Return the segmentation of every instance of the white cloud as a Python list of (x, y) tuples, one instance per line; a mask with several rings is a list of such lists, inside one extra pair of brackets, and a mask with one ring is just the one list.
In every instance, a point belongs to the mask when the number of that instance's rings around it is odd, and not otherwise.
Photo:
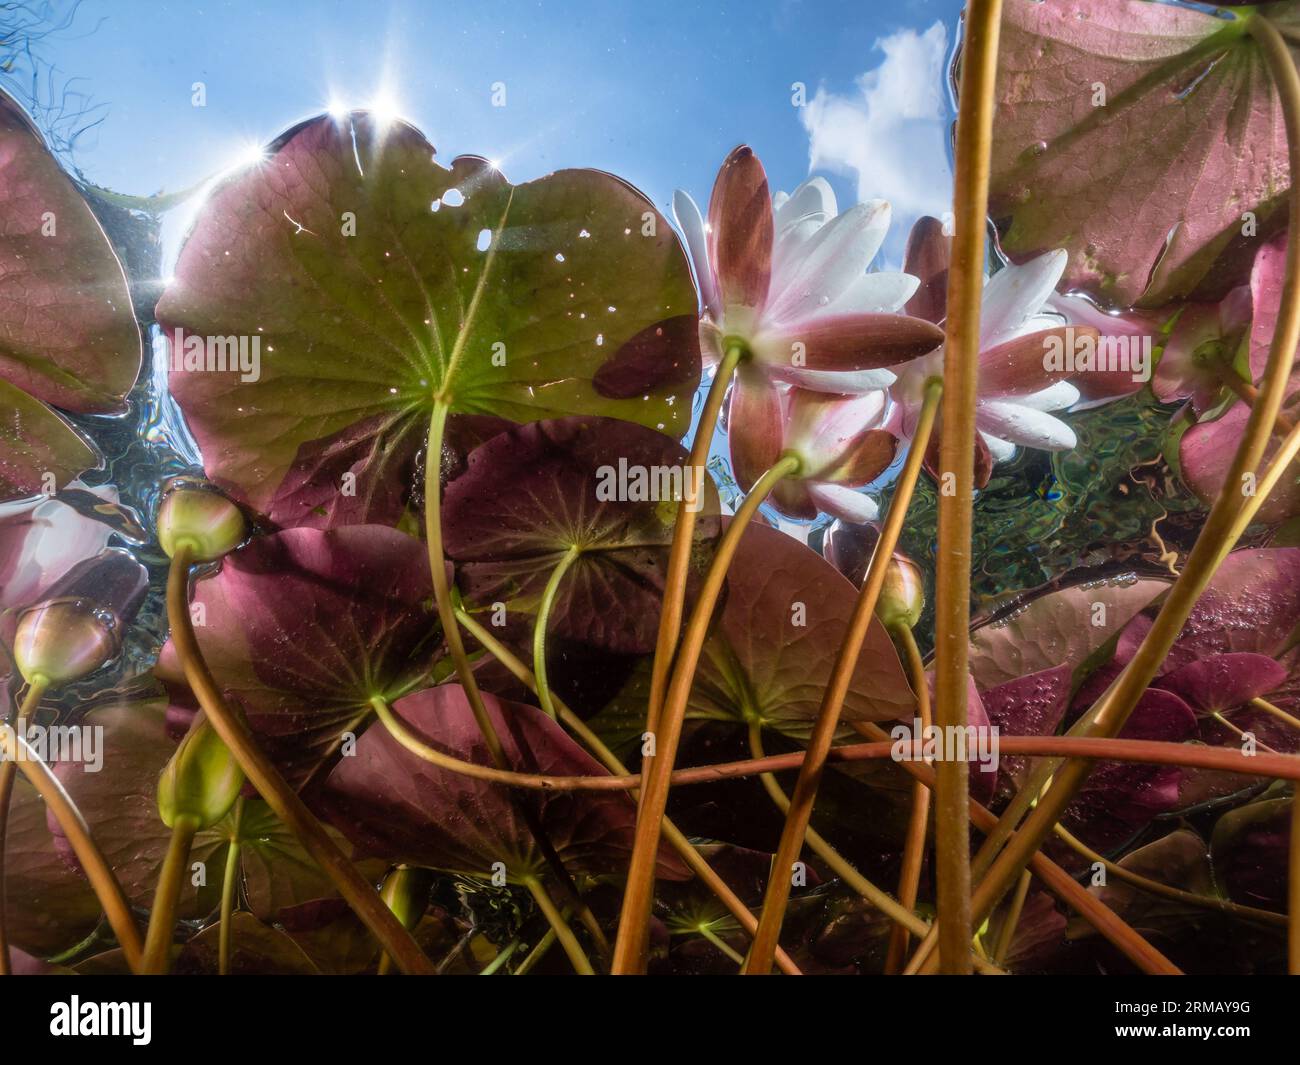
[(945, 26), (937, 21), (923, 33), (905, 29), (875, 42), (884, 57), (879, 65), (856, 78), (858, 92), (839, 96), (821, 87), (800, 115), (810, 137), (810, 170), (823, 169), (856, 177), (859, 200), (881, 198), (891, 201), (895, 216), (886, 252), (901, 252), (907, 228), (915, 217), (926, 213), (941, 217), (951, 206), (951, 179), (947, 151), (949, 121), (946, 102), (948, 40)]

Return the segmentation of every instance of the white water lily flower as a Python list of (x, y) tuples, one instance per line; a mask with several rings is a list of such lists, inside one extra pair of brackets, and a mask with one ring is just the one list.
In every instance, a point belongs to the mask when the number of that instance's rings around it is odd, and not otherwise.
[[(1050, 451), (1069, 450), (1078, 444), (1073, 429), (1050, 412), (1067, 409), (1079, 401), (1080, 391), (1050, 366), (1046, 357), (1053, 338), (1063, 342), (1067, 334), (1058, 317), (1050, 312), (1050, 301), (1067, 262), (1067, 252), (1060, 250), (1043, 254), (1023, 264), (1006, 266), (986, 282), (981, 309), (978, 395), (975, 420), (977, 432), (976, 486), (986, 484), (992, 464), (1012, 458), (1017, 445)], [(913, 437), (927, 379), (943, 374), (943, 349), (900, 367), (897, 380), (890, 390), (896, 406), (892, 423), (903, 438)], [(926, 465), (933, 470), (937, 447), (937, 433)], [(946, 253), (928, 258), (946, 264)], [(1086, 331), (1074, 326), (1075, 335)]]
[(710, 202), (707, 226), (690, 194), (679, 190), (674, 197), (674, 213), (692, 257), (703, 306), (701, 341), (705, 359), (716, 363), (731, 344), (743, 346), (747, 364), (775, 380), (815, 391), (846, 394), (887, 387), (895, 377), (886, 368), (928, 352), (943, 339), (933, 323), (897, 313), (917, 288), (917, 279), (902, 273), (866, 273), (887, 234), (890, 206), (880, 199), (860, 204), (840, 215), (832, 189), (823, 178), (812, 178), (790, 194), (770, 199), (765, 171), (754, 152), (744, 145), (731, 153), (719, 172)]

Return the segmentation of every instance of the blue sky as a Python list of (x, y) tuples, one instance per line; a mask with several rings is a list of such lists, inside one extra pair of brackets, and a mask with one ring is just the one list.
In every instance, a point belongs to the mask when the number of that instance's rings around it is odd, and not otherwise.
[[(686, 187), (703, 204), (725, 152), (742, 140), (756, 147), (776, 188), (791, 189), (814, 168), (831, 178), (843, 205), (877, 194), (895, 202), (895, 233), (885, 252), (896, 259), (910, 217), (946, 208), (948, 96), (944, 76), (961, 5), (955, 0), (900, 0), (896, 3), (837, 0), (658, 0), (482, 0), (478, 2), (319, 0), (83, 0), (69, 27), (35, 44), (39, 57), (54, 68), (55, 90), (66, 78), (98, 108), (99, 125), (78, 143), (73, 159), (88, 179), (121, 192), (140, 194), (185, 188), (231, 165), (248, 149), (331, 102), (361, 107), (383, 98), (427, 133), (445, 162), (465, 151), (497, 159), (511, 181), (526, 180), (562, 166), (585, 165), (618, 172), (667, 210), (674, 187)], [(807, 106), (792, 106), (792, 84), (805, 84)], [(207, 106), (192, 106), (193, 83), (204, 82)], [(505, 107), (492, 106), (493, 83), (505, 84)]]

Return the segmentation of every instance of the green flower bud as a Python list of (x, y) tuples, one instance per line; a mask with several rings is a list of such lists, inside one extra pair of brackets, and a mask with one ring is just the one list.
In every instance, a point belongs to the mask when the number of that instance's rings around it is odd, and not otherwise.
[(381, 891), (381, 897), (404, 927), (409, 930), (416, 925), (427, 909), (433, 877), (429, 870), (404, 866), (396, 866), (385, 879)]
[(239, 797), (245, 778), (235, 758), (204, 717), (200, 714), (162, 772), (158, 787), (158, 808), (163, 821), (170, 829), (182, 817), (194, 819), (198, 829), (209, 828), (227, 815)]
[(909, 629), (914, 627), (922, 614), (925, 603), (923, 576), (918, 566), (897, 552), (889, 562), (875, 611), (877, 616), (888, 630), (901, 625)]
[(123, 630), (136, 613), (149, 583), (146, 570), (128, 554), (117, 550), (109, 550), (79, 563), (52, 586), (46, 599), (20, 614), (13, 644), (14, 664), (29, 683), (39, 676), (54, 685), (75, 681), (97, 670), (116, 657), (121, 648)]
[(247, 536), (247, 523), (241, 510), (223, 494), (208, 482), (193, 478), (174, 478), (166, 487), (158, 512), (157, 525), (160, 544), (170, 558), (183, 543), (190, 546), (192, 562), (213, 562), (239, 546)]

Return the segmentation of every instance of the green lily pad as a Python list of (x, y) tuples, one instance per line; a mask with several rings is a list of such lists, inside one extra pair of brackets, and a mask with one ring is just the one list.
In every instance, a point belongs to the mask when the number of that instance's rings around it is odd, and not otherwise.
[[(690, 398), (699, 382), (696, 296), (687, 260), (670, 226), (643, 195), (614, 176), (591, 170), (566, 170), (515, 186), (485, 160), (463, 156), (444, 169), (419, 130), (357, 112), (311, 119), (278, 138), (265, 160), (232, 177), (213, 193), (184, 248), (156, 315), (183, 354), (174, 360), (169, 382), (201, 446), (210, 475), (255, 507), (264, 507), (291, 466), (310, 467), (299, 455), (364, 422), (372, 447), (349, 436), (349, 446), (364, 455), (357, 488), (376, 470), (399, 468), (386, 458), (409, 447), (408, 434), (424, 434), (436, 396), (457, 413), (497, 415), (521, 422), (576, 413), (614, 416), (680, 437), (690, 425)], [(249, 368), (254, 343), (261, 358), (255, 372), (222, 370), (196, 354), (186, 370), (185, 350), (212, 352), (210, 338), (244, 338)]]

